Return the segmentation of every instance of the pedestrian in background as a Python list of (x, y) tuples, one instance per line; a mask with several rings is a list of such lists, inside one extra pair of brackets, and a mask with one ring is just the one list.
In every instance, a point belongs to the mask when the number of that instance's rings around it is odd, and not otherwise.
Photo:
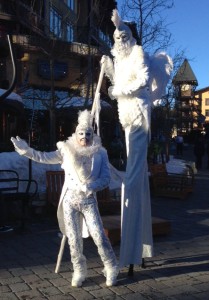
[(205, 143), (204, 139), (202, 135), (198, 135), (195, 141), (194, 146), (194, 151), (196, 167), (198, 170), (202, 168), (202, 159), (205, 153)]
[(206, 146), (207, 161), (207, 169), (209, 169), (209, 131), (207, 131), (205, 136)]
[(178, 133), (175, 139), (176, 145), (176, 155), (178, 156), (182, 156), (183, 154), (183, 145), (184, 141), (183, 137), (179, 134)]

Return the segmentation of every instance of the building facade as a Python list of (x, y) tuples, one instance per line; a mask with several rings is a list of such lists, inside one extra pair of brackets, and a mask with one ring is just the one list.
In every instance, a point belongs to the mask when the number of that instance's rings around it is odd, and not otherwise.
[(208, 126), (209, 124), (209, 87), (205, 87), (205, 88), (197, 90), (195, 93), (195, 97), (201, 101), (201, 121), (203, 124)]
[[(24, 107), (28, 112), (27, 119), (22, 118), (24, 125), (20, 126), (17, 109), (12, 110), (14, 125), (11, 130), (1, 126), (0, 135), (3, 145), (0, 151), (10, 149), (10, 137), (17, 134), (28, 135), (27, 131), (30, 131), (30, 141), (38, 142), (36, 136), (40, 136), (40, 132), (46, 131), (53, 141), (49, 147), (54, 147), (57, 140), (65, 137), (73, 130), (72, 125), (75, 117), (71, 117), (72, 107), (67, 116), (62, 108), (75, 97), (85, 98), (84, 107), (90, 105), (89, 98), (93, 100), (100, 69), (99, 61), (103, 53), (109, 53), (114, 29), (110, 16), (117, 3), (112, 0), (35, 0), (31, 1), (25, 0), (1, 0), (0, 9), (0, 88), (5, 89), (9, 88), (14, 78), (14, 67), (7, 39), (8, 35), (10, 36), (14, 53), (16, 69), (14, 91), (22, 97)], [(1, 112), (0, 121), (9, 124), (9, 117), (11, 113), (7, 108), (7, 99), (4, 99), (4, 108)], [(69, 130), (64, 129), (65, 118), (67, 118)], [(112, 132), (111, 128), (105, 132)], [(104, 93), (104, 99), (108, 97)], [(46, 141), (43, 135), (42, 140)]]

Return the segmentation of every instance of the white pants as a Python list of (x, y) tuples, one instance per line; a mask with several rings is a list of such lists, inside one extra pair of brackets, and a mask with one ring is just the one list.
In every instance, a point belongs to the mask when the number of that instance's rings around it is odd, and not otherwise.
[(127, 153), (127, 163), (125, 177), (122, 187), (122, 192), (121, 196), (122, 200), (122, 228), (121, 232), (120, 255), (119, 262), (121, 268), (130, 264), (142, 264), (142, 258), (148, 257), (152, 257), (153, 253), (152, 227), (151, 210), (150, 195), (147, 165), (147, 156), (148, 134), (144, 123), (140, 128), (129, 127), (125, 128)]
[(105, 267), (108, 268), (117, 268), (117, 261), (111, 245), (108, 239), (105, 234), (101, 218), (98, 210), (97, 201), (93, 197), (89, 199), (85, 199), (79, 203), (71, 203), (69, 198), (67, 196), (63, 201), (64, 219), (66, 234), (70, 248), (71, 259), (73, 266), (74, 271), (77, 270), (85, 270), (86, 266), (86, 259), (83, 253), (83, 244), (81, 222), (82, 215), (85, 219), (88, 230), (96, 245), (98, 249), (98, 252)]

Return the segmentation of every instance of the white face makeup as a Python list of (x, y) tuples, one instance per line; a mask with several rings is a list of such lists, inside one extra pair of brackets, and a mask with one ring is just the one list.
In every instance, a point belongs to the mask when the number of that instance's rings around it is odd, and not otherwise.
[(78, 143), (82, 146), (90, 146), (92, 144), (93, 138), (93, 132), (91, 128), (83, 129), (81, 128), (76, 131), (76, 138)]
[(130, 38), (129, 34), (125, 31), (121, 31), (115, 30), (114, 37), (115, 43), (117, 43), (122, 44), (127, 42)]
[(128, 33), (130, 32), (123, 30), (125, 31), (120, 31), (116, 29), (114, 33), (114, 38), (115, 44), (114, 42), (113, 50), (117, 52), (118, 57), (123, 58), (129, 55), (130, 55), (131, 51), (132, 51), (132, 47), (134, 44), (134, 42), (131, 34)]

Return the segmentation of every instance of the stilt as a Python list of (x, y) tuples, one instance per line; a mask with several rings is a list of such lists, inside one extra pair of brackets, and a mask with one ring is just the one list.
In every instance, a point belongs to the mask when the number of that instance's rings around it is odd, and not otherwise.
[(60, 266), (64, 250), (66, 239), (67, 241), (67, 238), (64, 234), (61, 241), (61, 244), (60, 249), (58, 255), (57, 262), (55, 270), (55, 273), (59, 273)]
[(134, 264), (130, 264), (128, 274), (128, 276), (131, 276), (129, 277), (133, 276), (134, 272)]
[(146, 268), (145, 263), (145, 259), (143, 257), (142, 260), (141, 268), (145, 268), (144, 269)]

